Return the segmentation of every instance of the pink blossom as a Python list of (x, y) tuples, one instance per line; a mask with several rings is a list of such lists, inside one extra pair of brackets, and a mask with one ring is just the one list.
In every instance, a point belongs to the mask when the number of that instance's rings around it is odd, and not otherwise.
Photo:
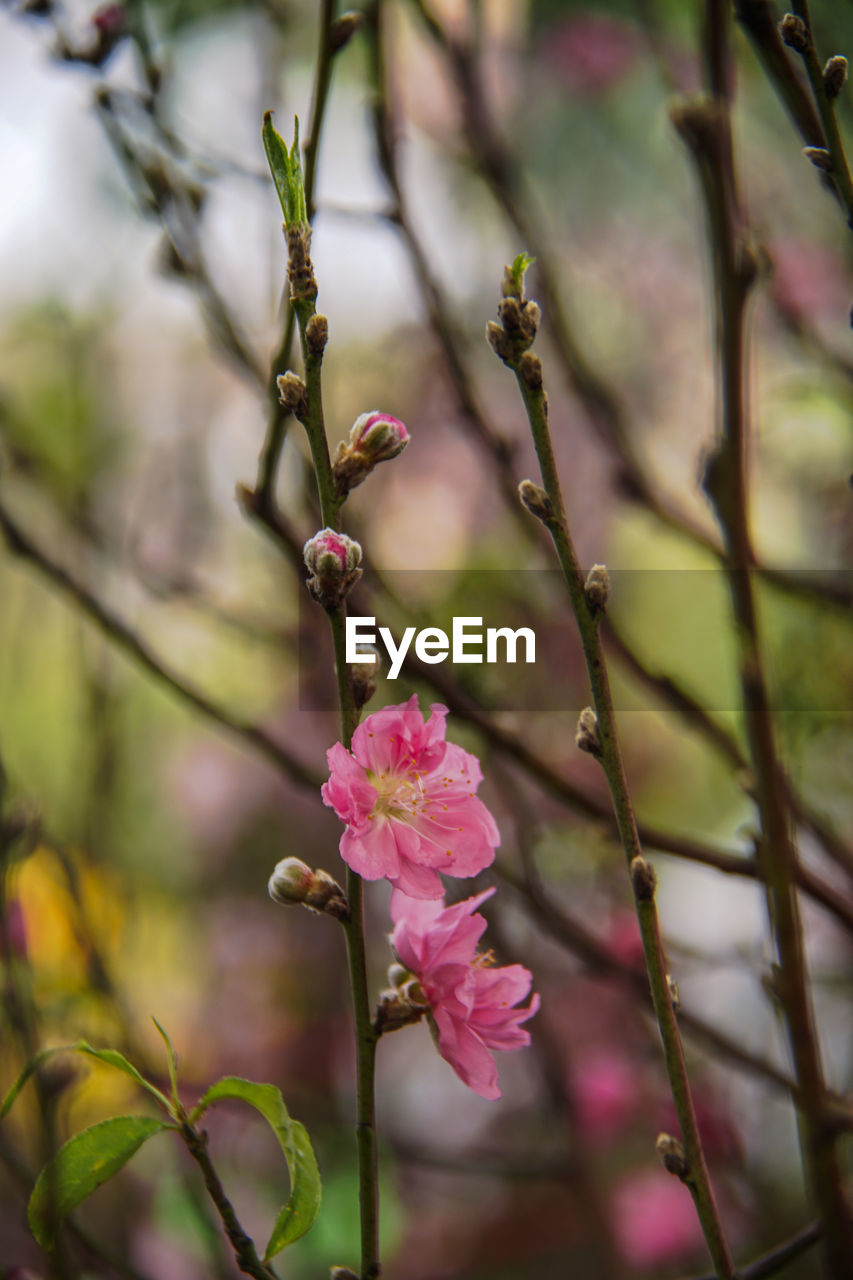
[(439, 1051), (466, 1085), (489, 1100), (500, 1097), (497, 1069), (490, 1050), (514, 1050), (530, 1044), (530, 1034), (520, 1026), (539, 1009), (539, 996), (534, 994), (528, 1006), (515, 1008), (530, 992), (532, 976), (522, 965), (491, 967), (490, 956), (476, 953), (477, 944), (486, 927), (486, 920), (475, 909), (494, 892), (493, 888), (446, 909), (440, 901), (415, 900), (396, 890), (392, 895), (391, 912), (395, 925), (391, 943), (401, 963), (417, 978), (430, 1009), (431, 1022)]
[(367, 880), (388, 879), (394, 887), (415, 898), (439, 898), (443, 892), (439, 871), (457, 877), (472, 876), (491, 863), (501, 838), (492, 815), (475, 793), (482, 776), (477, 758), (444, 738), (447, 708), (435, 703), (425, 723), (414, 694), (407, 703), (387, 707), (368, 716), (354, 733), (351, 753), (339, 742), (327, 754), (331, 777), (322, 789), (323, 799), (347, 825), (339, 845), (344, 861)]
[(614, 1229), (618, 1247), (627, 1262), (636, 1267), (657, 1267), (684, 1260), (697, 1251), (702, 1242), (702, 1232), (690, 1193), (683, 1184), (661, 1169), (642, 1169), (626, 1175), (615, 1189), (612, 1208)]
[(635, 63), (641, 51), (641, 39), (636, 27), (615, 17), (590, 11), (572, 16), (549, 31), (544, 55), (549, 64), (564, 78), (571, 88), (580, 93), (597, 94), (605, 91), (622, 80)]
[(360, 415), (352, 427), (349, 441), (351, 448), (356, 448), (366, 454), (374, 463), (390, 459), (398, 455), (407, 445), (410, 437), (405, 424), (390, 415), (375, 411)]
[(573, 1065), (571, 1082), (580, 1123), (588, 1137), (600, 1142), (612, 1139), (624, 1129), (637, 1109), (639, 1099), (636, 1074), (626, 1057), (604, 1048), (582, 1051)]

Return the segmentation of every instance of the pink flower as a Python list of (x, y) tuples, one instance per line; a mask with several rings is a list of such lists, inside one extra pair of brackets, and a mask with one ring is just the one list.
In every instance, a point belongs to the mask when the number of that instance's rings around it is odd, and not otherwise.
[(388, 707), (368, 716), (354, 733), (351, 753), (338, 742), (327, 754), (331, 777), (322, 789), (323, 799), (347, 825), (339, 846), (344, 861), (367, 880), (388, 879), (394, 887), (415, 898), (439, 898), (443, 891), (438, 871), (457, 877), (473, 876), (492, 862), (501, 838), (491, 813), (474, 794), (482, 778), (478, 759), (457, 745), (445, 741), (446, 707), (434, 703), (429, 720), (425, 723), (415, 694), (405, 703)]
[(604, 1048), (583, 1051), (573, 1065), (571, 1082), (580, 1123), (588, 1137), (598, 1142), (605, 1142), (617, 1136), (628, 1124), (641, 1101), (637, 1085), (636, 1073), (627, 1058)]
[(338, 491), (343, 494), (360, 484), (373, 470), (377, 464), (397, 457), (409, 443), (409, 432), (403, 423), (390, 415), (375, 410), (362, 414), (354, 423), (347, 441), (339, 444), (333, 462), (333, 472)]
[(660, 1169), (641, 1169), (626, 1175), (615, 1188), (612, 1207), (614, 1232), (619, 1249), (626, 1261), (634, 1267), (645, 1268), (665, 1266), (677, 1261), (684, 1261), (701, 1247), (702, 1232), (689, 1191), (676, 1178)]
[(395, 925), (391, 943), (400, 961), (417, 979), (430, 1009), (431, 1021), (439, 1051), (464, 1083), (486, 1099), (500, 1098), (497, 1069), (490, 1050), (514, 1050), (530, 1044), (530, 1034), (520, 1026), (539, 1009), (539, 996), (534, 994), (528, 1006), (514, 1008), (529, 995), (533, 976), (521, 965), (490, 967), (490, 956), (477, 954), (477, 944), (487, 925), (483, 916), (475, 913), (477, 907), (495, 891), (491, 889), (446, 909), (441, 902), (415, 900), (396, 890), (392, 895), (391, 912)]
[(375, 463), (396, 457), (407, 445), (410, 437), (407, 428), (400, 420), (378, 411), (374, 411), (360, 415), (351, 429), (349, 444), (351, 448), (357, 449), (365, 454)]

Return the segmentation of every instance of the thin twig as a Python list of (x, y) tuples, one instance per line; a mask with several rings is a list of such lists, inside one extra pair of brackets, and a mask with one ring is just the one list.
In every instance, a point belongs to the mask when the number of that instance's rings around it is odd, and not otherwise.
[(185, 679), (166, 666), (144, 640), (36, 544), (0, 503), (0, 528), (12, 553), (34, 565), (40, 573), (57, 587), (115, 644), (158, 680), (205, 717), (258, 752), (271, 763), (301, 785), (315, 789), (320, 785), (322, 778), (277, 742), (262, 728), (233, 716), (213, 703)]
[[(589, 747), (600, 760), (609, 787), (615, 817), (632, 882), (655, 1015), (660, 1031), (667, 1073), (684, 1144), (686, 1163), (682, 1178), (692, 1196), (717, 1276), (722, 1280), (733, 1280), (735, 1270), (715, 1201), (698, 1128), (675, 1009), (655, 899), (655, 879), (643, 855), (617, 735), (615, 713), (599, 629), (600, 610), (587, 599), (583, 576), (570, 533), (549, 429), (547, 399), (543, 386), (541, 362), (520, 343), (514, 326), (506, 325), (504, 332), (508, 348), (500, 356), (515, 375), (529, 421), (540, 468), (545, 500), (540, 517), (551, 535), (578, 626), (595, 707)], [(522, 301), (519, 289), (517, 313)]]
[[(812, 1223), (786, 1241), (769, 1250), (751, 1263), (739, 1269), (738, 1274), (739, 1280), (765, 1280), (781, 1271), (787, 1264), (808, 1251), (820, 1240), (820, 1224)], [(714, 1276), (705, 1274), (700, 1277), (691, 1278), (691, 1280), (714, 1280)]]
[(186, 1120), (180, 1126), (179, 1132), (191, 1157), (200, 1167), (208, 1193), (218, 1213), (233, 1249), (239, 1269), (257, 1280), (276, 1280), (276, 1272), (258, 1257), (253, 1241), (243, 1229), (217, 1175), (207, 1150), (207, 1134), (197, 1129)]
[[(705, 484), (723, 534), (728, 580), (734, 618), (745, 723), (762, 836), (756, 849), (766, 886), (771, 929), (778, 960), (777, 985), (799, 1088), (802, 1145), (808, 1185), (821, 1217), (826, 1272), (836, 1280), (850, 1276), (853, 1256), (853, 1227), (845, 1197), (837, 1147), (838, 1133), (827, 1121), (827, 1094), (811, 999), (796, 886), (798, 857), (789, 827), (787, 792), (777, 750), (753, 586), (746, 460), (749, 427), (746, 406), (746, 306), (756, 272), (747, 245), (734, 168), (727, 83), (710, 76), (712, 98), (683, 103), (673, 113), (674, 122), (696, 164), (704, 202), (715, 281), (719, 439), (707, 467)], [(728, 59), (727, 20), (709, 0), (705, 45), (723, 52), (708, 57), (711, 67)]]

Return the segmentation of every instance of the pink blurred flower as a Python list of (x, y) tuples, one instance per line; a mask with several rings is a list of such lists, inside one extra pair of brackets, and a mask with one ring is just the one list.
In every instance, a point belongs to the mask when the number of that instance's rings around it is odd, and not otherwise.
[(618, 1247), (627, 1262), (636, 1267), (661, 1266), (687, 1258), (700, 1247), (703, 1239), (700, 1225), (690, 1193), (680, 1181), (661, 1169), (643, 1169), (624, 1176), (615, 1189), (612, 1206), (613, 1227)]
[(425, 723), (414, 694), (407, 703), (387, 707), (368, 716), (354, 733), (351, 753), (338, 742), (327, 754), (331, 777), (322, 787), (323, 800), (348, 825), (340, 841), (341, 857), (366, 880), (386, 879), (412, 898), (439, 898), (443, 891), (438, 871), (457, 877), (472, 876), (491, 863), (501, 838), (492, 815), (475, 793), (482, 776), (477, 758), (445, 739), (446, 707), (434, 703), (429, 720)]
[(494, 1099), (501, 1097), (496, 1066), (490, 1050), (514, 1050), (530, 1044), (530, 1034), (520, 1026), (539, 1009), (539, 996), (534, 994), (528, 1006), (515, 1008), (530, 992), (532, 976), (522, 965), (491, 967), (489, 956), (476, 953), (477, 944), (486, 927), (486, 920), (475, 909), (495, 891), (491, 889), (446, 909), (440, 901), (415, 900), (396, 890), (392, 895), (391, 912), (395, 925), (391, 943), (400, 961), (417, 979), (430, 1008), (431, 1022), (439, 1051), (466, 1085), (485, 1098)]
[(626, 1057), (603, 1048), (583, 1053), (573, 1066), (571, 1082), (580, 1125), (589, 1138), (602, 1142), (612, 1138), (624, 1129), (637, 1109), (639, 1098), (637, 1075)]
[(544, 56), (557, 73), (577, 92), (591, 94), (604, 92), (620, 81), (633, 65), (641, 52), (641, 36), (635, 27), (614, 17), (590, 11), (573, 16), (550, 30)]
[(831, 250), (807, 239), (793, 237), (775, 241), (770, 249), (773, 266), (771, 289), (776, 303), (795, 320), (815, 319), (822, 315), (845, 315), (848, 308), (848, 287), (843, 259)]

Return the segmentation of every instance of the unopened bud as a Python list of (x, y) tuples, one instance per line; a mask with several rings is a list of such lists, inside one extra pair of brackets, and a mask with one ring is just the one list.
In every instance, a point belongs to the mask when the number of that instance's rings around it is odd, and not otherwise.
[(271, 898), (282, 905), (298, 905), (303, 904), (313, 882), (314, 874), (309, 866), (296, 857), (289, 857), (278, 862), (268, 882), (268, 890)]
[(508, 363), (513, 357), (513, 344), (507, 336), (502, 326), (490, 320), (486, 326), (486, 339), (495, 353), (504, 363)]
[(502, 297), (498, 307), (498, 313), (504, 332), (518, 353), (530, 347), (535, 339), (542, 314), (537, 303), (531, 300), (521, 302), (516, 296)]
[(635, 896), (638, 901), (651, 901), (654, 897), (657, 881), (654, 869), (642, 855), (637, 855), (630, 861), (630, 873)]
[(671, 122), (682, 139), (694, 154), (701, 155), (711, 152), (718, 145), (721, 116), (719, 106), (708, 95), (694, 95), (675, 99), (668, 108)]
[(681, 1180), (685, 1180), (689, 1173), (689, 1166), (685, 1150), (681, 1142), (672, 1135), (665, 1133), (660, 1133), (657, 1138), (655, 1148), (667, 1171)]
[(598, 564), (591, 568), (587, 577), (584, 590), (587, 603), (593, 615), (598, 615), (605, 611), (609, 596), (610, 584), (609, 576), (606, 566)]
[(330, 52), (334, 54), (343, 49), (362, 24), (363, 15), (355, 11), (346, 11), (332, 22), (329, 33)]
[(828, 98), (832, 100), (838, 97), (847, 80), (848, 68), (848, 59), (841, 55), (836, 55), (829, 58), (826, 63), (823, 72), (824, 87)]
[(597, 716), (593, 708), (587, 707), (581, 711), (578, 721), (575, 737), (575, 744), (581, 750), (598, 758), (601, 756), (601, 743), (599, 733)]
[(333, 1266), (330, 1271), (330, 1280), (359, 1280), (358, 1275), (348, 1268), (341, 1266)]
[(360, 415), (351, 429), (348, 440), (339, 444), (333, 464), (333, 473), (339, 492), (344, 494), (362, 482), (380, 462), (391, 460), (400, 454), (408, 445), (410, 437), (406, 426), (398, 419), (378, 411), (371, 411)]
[(400, 989), (411, 977), (410, 971), (398, 962), (394, 962), (389, 967), (387, 973), (387, 979), (389, 986), (394, 989)]
[(518, 489), (519, 497), (522, 503), (528, 511), (542, 521), (547, 522), (554, 514), (551, 502), (543, 488), (527, 478), (521, 482)]
[(350, 666), (352, 688), (357, 709), (361, 709), (372, 697), (376, 691), (376, 676), (380, 668), (380, 661), (379, 652), (376, 646), (369, 645), (362, 648), (359, 652), (363, 654), (363, 658)]
[(783, 42), (789, 47), (800, 53), (806, 52), (809, 47), (809, 37), (807, 28), (802, 18), (796, 15), (789, 13), (783, 16), (778, 25), (778, 29)]
[(308, 588), (315, 600), (327, 609), (338, 607), (361, 576), (360, 564), (362, 555), (361, 546), (346, 535), (325, 527), (305, 544), (303, 552), (304, 561), (310, 573), (307, 583)]
[(297, 417), (301, 419), (307, 416), (308, 409), (307, 388), (302, 379), (292, 371), (288, 371), (277, 378), (277, 385), (280, 403)]
[(803, 154), (811, 163), (815, 167), (824, 172), (831, 172), (833, 168), (832, 158), (830, 152), (825, 148), (809, 146), (803, 149)]
[(524, 386), (532, 392), (541, 392), (544, 384), (542, 363), (539, 357), (531, 351), (525, 351), (519, 362), (519, 375)]
[(302, 905), (315, 912), (328, 914), (340, 920), (349, 919), (349, 905), (341, 886), (323, 869), (313, 870), (298, 858), (292, 857), (278, 862), (268, 884), (268, 891), (272, 899), (282, 905)]
[(677, 983), (671, 975), (667, 973), (666, 978), (667, 986), (673, 1009), (676, 1013), (680, 1010), (681, 1005), (679, 988)]
[(317, 358), (323, 355), (328, 339), (328, 320), (326, 316), (320, 313), (315, 313), (308, 321), (305, 331), (305, 340), (309, 353)]

